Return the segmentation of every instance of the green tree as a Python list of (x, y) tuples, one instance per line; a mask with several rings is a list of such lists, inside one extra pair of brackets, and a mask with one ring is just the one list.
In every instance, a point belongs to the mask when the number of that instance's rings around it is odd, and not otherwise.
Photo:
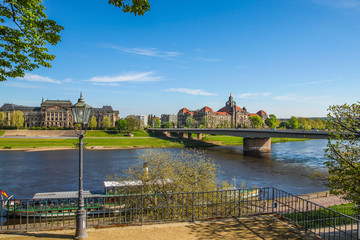
[(191, 115), (187, 117), (186, 120), (186, 125), (188, 128), (192, 128), (195, 127), (195, 120), (193, 116)]
[(110, 127), (112, 126), (112, 124), (110, 118), (107, 116), (106, 116), (102, 119), (101, 123), (101, 127), (105, 129), (105, 130)]
[(251, 124), (253, 128), (258, 128), (258, 129), (262, 127), (263, 123), (263, 122), (262, 118), (258, 115), (254, 115), (256, 116), (251, 116), (249, 117)]
[(159, 118), (155, 118), (154, 121), (154, 127), (157, 128), (161, 127), (161, 120)]
[[(45, 7), (42, 4), (42, 0), (3, 0), (0, 4), (0, 20), (1, 24), (0, 28), (1, 36), (0, 48), (2, 48), (0, 55), (0, 81), (4, 81), (8, 78), (21, 77), (25, 75), (24, 71), (31, 71), (41, 66), (46, 67), (51, 67), (50, 62), (54, 60), (55, 56), (48, 53), (47, 44), (56, 45), (61, 39), (59, 34), (64, 29), (53, 20), (48, 19), (44, 11)], [(145, 12), (150, 10), (150, 6), (148, 0), (109, 0), (109, 3), (117, 7), (122, 8), (123, 12), (128, 12), (143, 16)]]
[(7, 120), (6, 113), (4, 112), (0, 112), (0, 128), (1, 128), (7, 125)]
[(97, 121), (95, 116), (92, 116), (89, 122), (89, 126), (92, 130), (97, 127)]
[(127, 122), (127, 129), (129, 133), (132, 133), (136, 128), (137, 130), (138, 123), (139, 121), (140, 120), (133, 115), (130, 115), (125, 118), (125, 119)]
[(172, 128), (172, 123), (170, 122), (164, 122), (161, 127), (164, 128)]
[(270, 114), (268, 118), (265, 120), (265, 124), (270, 128), (276, 128), (277, 126), (277, 121), (278, 121), (275, 115), (274, 114)]
[(325, 163), (328, 168), (329, 174), (328, 185), (331, 189), (331, 193), (335, 195), (340, 195), (345, 199), (355, 202), (358, 206), (360, 203), (360, 186), (359, 182), (360, 176), (360, 144), (359, 140), (360, 130), (360, 102), (350, 105), (346, 104), (337, 106), (331, 106), (328, 110), (330, 111), (327, 116), (328, 120), (328, 128), (333, 138), (328, 140), (326, 151), (326, 155), (329, 160)]
[(121, 133), (126, 130), (127, 130), (127, 121), (123, 119), (120, 119), (116, 121), (115, 124), (115, 131), (119, 133), (119, 132)]
[[(138, 186), (134, 188), (130, 186), (127, 188), (128, 193), (154, 193), (185, 192), (208, 191), (212, 191), (217, 189), (221, 183), (217, 176), (218, 171), (218, 165), (214, 163), (214, 161), (208, 158), (203, 152), (190, 150), (177, 153), (164, 150), (159, 150), (155, 151), (148, 151), (139, 157), (142, 161), (135, 165), (125, 172), (125, 177), (111, 176), (107, 176), (108, 180), (123, 181), (135, 181), (139, 180), (144, 183), (139, 190)], [(148, 169), (144, 169), (144, 162), (146, 167)]]
[(298, 119), (294, 116), (292, 116), (287, 122), (287, 128), (293, 129), (297, 129), (298, 127)]
[(307, 130), (311, 129), (311, 121), (312, 123), (311, 119), (307, 118), (299, 117), (298, 120), (298, 128), (301, 129)]
[(24, 123), (23, 112), (21, 111), (15, 111), (11, 113), (10, 118), (10, 122), (11, 126), (16, 127), (18, 129), (24, 125)]
[(153, 127), (153, 116), (154, 115), (150, 114), (148, 116), (148, 125), (151, 127)]

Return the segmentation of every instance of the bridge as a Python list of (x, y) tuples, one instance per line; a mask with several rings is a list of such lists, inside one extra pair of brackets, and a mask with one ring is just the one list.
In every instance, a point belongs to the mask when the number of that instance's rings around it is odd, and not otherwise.
[(329, 132), (325, 131), (314, 131), (292, 130), (278, 130), (256, 129), (213, 129), (191, 128), (150, 128), (148, 130), (154, 133), (163, 134), (169, 137), (171, 132), (174, 132), (180, 135), (181, 138), (184, 138), (186, 134), (188, 139), (192, 139), (192, 134), (197, 134), (197, 139), (202, 140), (202, 134), (223, 135), (235, 136), (239, 137), (243, 137), (243, 148), (244, 152), (259, 151), (271, 151), (271, 137), (282, 138), (298, 138), (321, 139), (327, 139), (330, 137)]

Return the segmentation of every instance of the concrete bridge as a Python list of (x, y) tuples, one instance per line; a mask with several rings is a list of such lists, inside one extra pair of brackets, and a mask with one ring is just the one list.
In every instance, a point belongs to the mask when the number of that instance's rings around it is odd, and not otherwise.
[(202, 134), (223, 135), (235, 136), (239, 137), (243, 137), (243, 148), (244, 152), (255, 151), (271, 151), (271, 137), (282, 138), (298, 138), (321, 139), (327, 139), (330, 137), (329, 132), (325, 131), (314, 131), (292, 130), (277, 130), (255, 129), (213, 129), (191, 128), (151, 128), (147, 130), (156, 133), (163, 134), (169, 137), (171, 132), (178, 133), (183, 139), (187, 134), (187, 138), (192, 139), (192, 134), (197, 134), (197, 139), (202, 140)]

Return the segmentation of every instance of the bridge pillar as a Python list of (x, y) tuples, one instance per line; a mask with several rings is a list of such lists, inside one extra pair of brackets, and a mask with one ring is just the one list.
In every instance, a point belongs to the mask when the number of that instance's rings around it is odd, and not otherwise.
[(179, 138), (182, 139), (184, 138), (184, 133), (180, 132), (179, 134)]
[(271, 139), (270, 137), (260, 138), (250, 138), (246, 137), (244, 138), (243, 139), (243, 150), (244, 152), (257, 151), (267, 152), (271, 151)]
[(202, 140), (202, 134), (200, 133), (197, 134), (197, 139), (200, 140)]
[(188, 133), (188, 139), (192, 139), (192, 133)]

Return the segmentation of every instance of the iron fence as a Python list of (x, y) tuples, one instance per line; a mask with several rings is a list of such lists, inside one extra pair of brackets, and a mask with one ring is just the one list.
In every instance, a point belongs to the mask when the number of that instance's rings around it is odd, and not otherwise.
[[(85, 198), (85, 208), (87, 212), (87, 226), (112, 225), (139, 225), (151, 223), (179, 222), (212, 219), (217, 218), (250, 216), (258, 214), (277, 214), (287, 219), (301, 227), (326, 239), (359, 239), (360, 221), (349, 216), (321, 206), (281, 190), (272, 187), (264, 188), (225, 190), (202, 192), (129, 195), (125, 195), (94, 197)], [(0, 232), (12, 231), (63, 228), (75, 228), (75, 216), (77, 209), (77, 199), (71, 198), (61, 199), (43, 199), (39, 200), (27, 199), (13, 199), (9, 201), (1, 201), (0, 222)]]

